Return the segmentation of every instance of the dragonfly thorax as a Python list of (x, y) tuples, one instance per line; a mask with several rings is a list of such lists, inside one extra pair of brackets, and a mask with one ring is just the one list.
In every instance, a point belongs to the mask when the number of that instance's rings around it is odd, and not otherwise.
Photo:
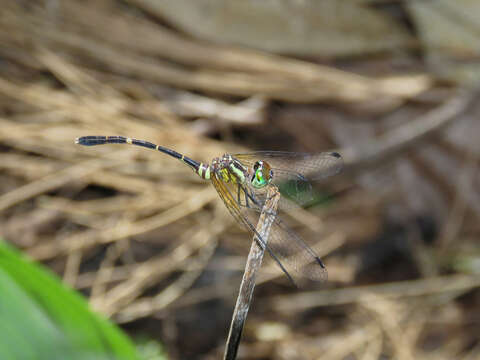
[(216, 158), (211, 162), (216, 174), (220, 177), (223, 182), (242, 184), (247, 184), (257, 189), (260, 189), (270, 184), (273, 178), (273, 171), (268, 163), (264, 161), (256, 161), (252, 168), (247, 167), (229, 154), (225, 154), (220, 158)]
[(213, 159), (212, 164), (214, 171), (220, 179), (224, 182), (229, 183), (244, 184), (249, 177), (249, 173), (247, 168), (229, 154), (224, 154), (221, 158), (217, 158)]

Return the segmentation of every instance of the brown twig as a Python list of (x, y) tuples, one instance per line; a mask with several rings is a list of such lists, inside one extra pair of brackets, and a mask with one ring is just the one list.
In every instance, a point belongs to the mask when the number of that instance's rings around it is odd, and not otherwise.
[(411, 280), (387, 283), (383, 283), (379, 285), (354, 286), (340, 289), (306, 292), (290, 295), (275, 296), (270, 299), (268, 303), (269, 308), (284, 312), (307, 310), (315, 307), (331, 305), (340, 305), (359, 302), (363, 294), (372, 294), (380, 296), (386, 299), (391, 299), (428, 296), (449, 293), (461, 293), (480, 286), (480, 280), (478, 276), (466, 275), (449, 275), (416, 280)]
[[(256, 274), (261, 265), (265, 249), (259, 242), (257, 235), (255, 235), (251, 246), (246, 265), (232, 319), (225, 349), (224, 360), (230, 360), (235, 359), (240, 341), (243, 328), (247, 316), (255, 285)], [(270, 228), (275, 218), (280, 194), (275, 186), (271, 186), (267, 193), (267, 200), (264, 205), (258, 222), (256, 231), (266, 243), (268, 240)]]

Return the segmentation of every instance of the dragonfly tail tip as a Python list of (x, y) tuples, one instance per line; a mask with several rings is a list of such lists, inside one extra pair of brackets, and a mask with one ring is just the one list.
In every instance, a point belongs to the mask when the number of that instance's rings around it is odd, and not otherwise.
[(326, 268), (324, 264), (320, 258), (318, 257), (315, 258), (317, 262), (320, 266), (320, 267), (324, 269)]

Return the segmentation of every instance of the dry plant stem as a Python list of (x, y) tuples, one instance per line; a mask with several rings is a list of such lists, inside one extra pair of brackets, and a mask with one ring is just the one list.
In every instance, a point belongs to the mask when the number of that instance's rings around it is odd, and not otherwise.
[(480, 277), (471, 275), (459, 275), (455, 275), (441, 276), (423, 279), (394, 282), (375, 285), (356, 286), (340, 289), (325, 290), (312, 292), (303, 292), (300, 294), (275, 296), (271, 297), (267, 304), (270, 309), (274, 309), (281, 312), (289, 313), (307, 310), (317, 307), (322, 306), (340, 305), (359, 302), (363, 294), (372, 294), (377, 296), (381, 296), (386, 299), (393, 299), (426, 296), (433, 296), (444, 295), (450, 293), (459, 294), (472, 289), (480, 287)]
[(112, 167), (126, 162), (125, 158), (121, 156), (114, 158), (108, 158), (89, 160), (69, 167), (31, 182), (23, 186), (17, 188), (7, 193), (0, 196), (0, 211), (2, 211), (17, 204), (39, 195), (57, 188), (65, 184), (83, 177), (95, 172), (102, 168)]
[[(255, 285), (256, 274), (261, 265), (265, 249), (260, 244), (256, 234), (253, 240), (247, 260), (246, 265), (232, 319), (225, 349), (224, 360), (235, 360), (243, 328), (247, 316)], [(263, 240), (267, 243), (271, 226), (275, 218), (280, 194), (275, 186), (271, 186), (267, 193), (267, 199), (260, 215), (256, 230)]]
[(226, 222), (218, 227), (217, 234), (213, 234), (213, 238), (206, 233), (203, 235), (208, 237), (208, 243), (199, 250), (199, 255), (187, 263), (184, 268), (180, 268), (185, 272), (171, 284), (164, 289), (157, 295), (153, 297), (143, 297), (134, 301), (115, 314), (115, 321), (119, 323), (125, 323), (154, 314), (157, 318), (163, 315), (160, 312), (172, 304), (186, 292), (190, 289), (192, 285), (204, 271), (218, 244), (218, 235), (226, 226)]
[[(408, 98), (414, 96), (430, 87), (431, 80), (426, 76), (391, 77), (377, 80), (315, 64), (251, 50), (238, 49), (233, 47), (218, 46), (190, 41), (156, 25), (133, 18), (119, 15), (103, 14), (93, 11), (89, 7), (74, 5), (78, 2), (66, 1), (63, 9), (66, 19), (79, 19), (77, 23), (60, 28), (52, 28), (49, 21), (44, 21), (45, 14), (37, 8), (33, 15), (24, 13), (18, 8), (9, 11), (0, 24), (18, 36), (2, 40), (13, 46), (25, 39), (31, 39), (30, 33), (42, 33), (36, 44), (47, 43), (58, 48), (68, 48), (70, 53), (81, 54), (100, 61), (109, 63), (109, 67), (129, 75), (136, 74), (149, 79), (155, 79), (174, 86), (210, 92), (214, 89), (221, 93), (246, 96), (262, 93), (270, 98), (281, 99), (299, 102), (316, 102), (322, 99), (335, 99), (354, 102), (382, 97), (393, 98)], [(37, 61), (43, 62), (50, 60), (35, 56), (25, 61), (15, 54), (15, 59), (32, 67), (38, 67)], [(78, 84), (80, 79), (70, 72), (71, 77), (65, 80)], [(158, 60), (159, 56), (187, 66), (177, 65), (164, 61)], [(155, 57), (155, 64), (144, 60), (146, 55)], [(89, 85), (81, 78), (84, 88)], [(124, 49), (132, 50), (127, 53)], [(94, 33), (91, 29), (98, 29)], [(128, 26), (131, 30), (125, 31)]]
[(33, 247), (28, 251), (30, 255), (36, 259), (46, 259), (57, 256), (61, 254), (66, 254), (72, 251), (88, 248), (98, 244), (104, 244), (114, 242), (132, 236), (142, 234), (173, 222), (189, 214), (196, 212), (206, 204), (214, 200), (217, 195), (209, 188), (199, 192), (197, 195), (167, 210), (148, 218), (132, 222), (128, 221), (124, 222), (113, 229), (107, 229), (99, 233), (97, 231), (89, 230), (73, 235), (70, 239), (68, 243), (61, 243), (51, 242)]

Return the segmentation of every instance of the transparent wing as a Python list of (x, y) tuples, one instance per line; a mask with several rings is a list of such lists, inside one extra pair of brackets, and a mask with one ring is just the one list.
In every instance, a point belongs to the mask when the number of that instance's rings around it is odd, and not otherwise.
[[(263, 160), (268, 162), (272, 168), (273, 172), (273, 184), (277, 186), (285, 197), (300, 205), (305, 205), (309, 203), (313, 200), (311, 181), (316, 181), (333, 175), (339, 172), (343, 166), (343, 161), (340, 155), (334, 152), (327, 152), (316, 154), (285, 152), (260, 151), (258, 152), (232, 155), (244, 165), (251, 168), (256, 161)], [(282, 210), (291, 207), (292, 203), (283, 201), (281, 205)]]
[(211, 178), (212, 183), (226, 206), (228, 210), (238, 223), (242, 225), (250, 232), (256, 235), (259, 240), (261, 245), (266, 249), (272, 258), (286, 275), (293, 284), (296, 284), (292, 277), (286, 269), (280, 260), (270, 248), (260, 235), (256, 230), (256, 228), (248, 218), (243, 215), (240, 208), (237, 203), (234, 199), (230, 190), (226, 187), (226, 183), (217, 178), (216, 174), (213, 174)]
[(313, 195), (312, 186), (309, 180), (304, 177), (299, 173), (277, 168), (273, 168), (273, 184), (277, 186), (282, 194), (282, 198), (280, 204), (280, 208), (284, 210), (292, 208), (297, 204), (301, 206), (311, 203), (313, 199)]
[(273, 252), (281, 259), (286, 259), (285, 263), (292, 267), (296, 272), (309, 279), (322, 282), (328, 280), (328, 273), (325, 266), (319, 257), (312, 248), (305, 243), (296, 233), (287, 226), (279, 216), (277, 216), (271, 230), (269, 245)]
[[(267, 244), (266, 249), (274, 260), (293, 282), (298, 284), (301, 280), (293, 280), (298, 278), (298, 275), (317, 281), (325, 281), (327, 278), (327, 271), (321, 260), (311, 248), (277, 216), (270, 230), (270, 234)], [(214, 175), (211, 179), (214, 186), (233, 217), (249, 231), (259, 236), (255, 229), (255, 225), (258, 220), (259, 213), (264, 203), (254, 194), (250, 193), (249, 189), (237, 184), (223, 182)], [(238, 204), (238, 195), (249, 198), (242, 201), (250, 203), (248, 207), (240, 207)], [(262, 246), (266, 242), (262, 240)]]
[[(281, 196), (278, 207), (280, 210), (287, 211), (292, 211), (299, 208), (302, 205), (306, 205), (312, 202), (313, 198), (312, 188), (309, 183), (300, 186), (295, 182), (288, 182), (276, 186), (280, 188)], [(260, 189), (254, 189), (252, 186), (248, 187), (249, 194), (254, 195), (257, 202), (261, 205), (257, 211), (261, 211), (261, 208), (265, 202), (267, 194), (266, 188)], [(240, 206), (254, 208), (251, 201), (247, 202), (245, 196), (235, 197)], [(242, 189), (241, 193), (244, 194), (244, 190)]]
[(238, 160), (249, 167), (253, 166), (256, 161), (261, 160), (267, 161), (273, 168), (280, 172), (280, 179), (291, 178), (297, 179), (299, 175), (303, 179), (312, 181), (319, 180), (336, 174), (343, 168), (343, 161), (341, 155), (336, 152), (324, 152), (316, 154), (278, 151), (257, 151), (257, 152), (238, 154), (232, 155)]

